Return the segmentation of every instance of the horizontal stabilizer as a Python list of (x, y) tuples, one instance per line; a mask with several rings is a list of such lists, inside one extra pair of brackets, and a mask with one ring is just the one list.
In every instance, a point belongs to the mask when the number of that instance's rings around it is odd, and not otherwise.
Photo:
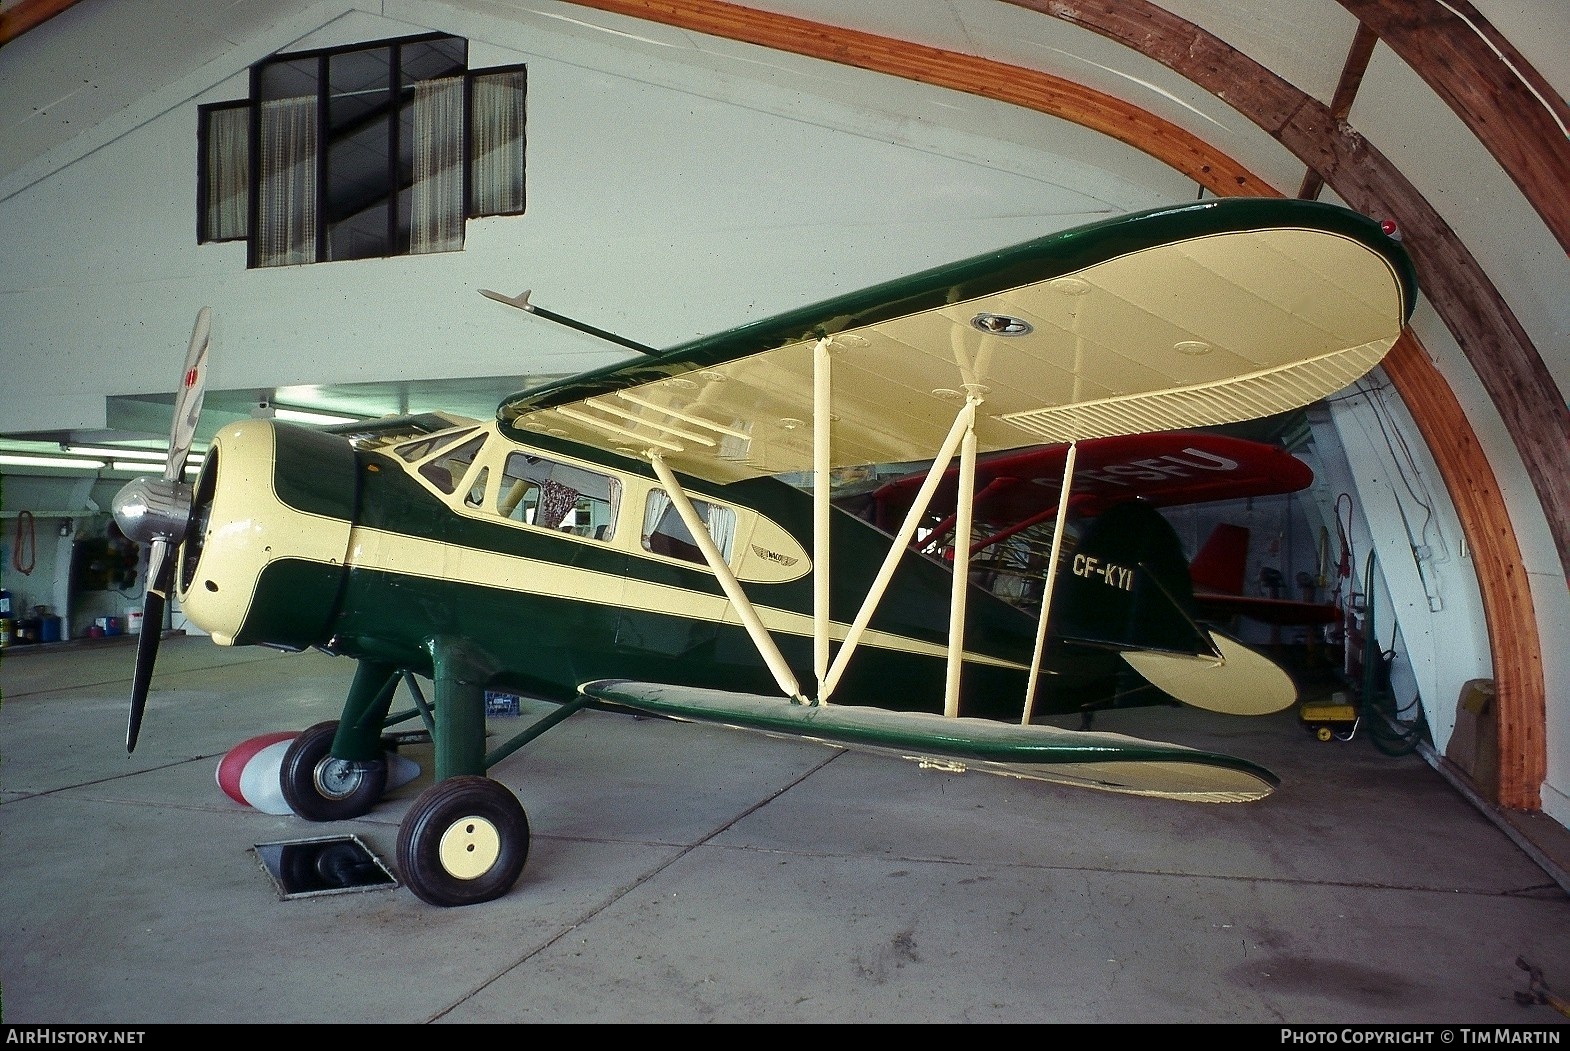
[(1215, 630), (1208, 632), (1219, 658), (1147, 651), (1127, 651), (1122, 654), (1126, 662), (1152, 684), (1181, 702), (1203, 709), (1232, 715), (1266, 715), (1284, 710), (1298, 701), (1297, 687), (1288, 673), (1266, 656)]
[(625, 680), (600, 680), (583, 684), (579, 690), (592, 700), (686, 720), (703, 721), (895, 753), (921, 763), (957, 771), (968, 769), (1121, 793), (1209, 802), (1242, 802), (1267, 796), (1279, 782), (1268, 770), (1234, 757), (1112, 733), (1076, 731), (1043, 724), (1022, 725), (975, 718), (956, 718), (854, 705), (800, 705), (784, 698)]

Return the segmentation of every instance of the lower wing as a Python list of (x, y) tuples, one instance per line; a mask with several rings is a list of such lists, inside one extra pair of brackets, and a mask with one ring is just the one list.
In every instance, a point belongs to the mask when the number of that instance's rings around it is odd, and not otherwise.
[(1264, 798), (1280, 781), (1267, 770), (1239, 758), (1111, 733), (1068, 730), (1048, 725), (1023, 725), (980, 719), (905, 712), (855, 705), (801, 705), (782, 698), (626, 680), (599, 680), (581, 685), (580, 692), (595, 701), (690, 721), (702, 721), (892, 753), (926, 765), (954, 771), (973, 770), (1125, 794), (1203, 802), (1243, 802)]

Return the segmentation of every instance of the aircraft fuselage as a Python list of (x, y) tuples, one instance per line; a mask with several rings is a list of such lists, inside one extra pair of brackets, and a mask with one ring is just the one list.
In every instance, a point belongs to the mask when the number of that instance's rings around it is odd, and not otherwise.
[[(645, 464), (548, 439), (525, 447), (481, 423), (379, 449), (355, 448), (342, 437), (271, 421), (243, 421), (219, 432), (198, 490), (200, 536), (184, 550), (178, 590), (188, 616), (221, 643), (323, 649), (435, 677), (438, 659), (462, 663), (449, 672), (486, 687), (566, 702), (590, 679), (628, 678), (755, 693), (779, 692), (721, 587), (668, 506), (661, 482)], [(808, 683), (812, 662), (811, 496), (770, 478), (690, 490), (734, 572), (787, 661)], [(943, 561), (907, 551), (836, 694), (862, 703), (905, 710), (942, 711), (951, 573)], [(1037, 626), (1033, 615), (973, 586), (967, 602), (962, 710), (965, 714), (1018, 718)], [(831, 633), (843, 637), (892, 541), (889, 535), (846, 513), (832, 515)], [(1036, 710), (1072, 711), (1088, 703), (1083, 684), (1106, 681), (1120, 666), (1114, 651), (1052, 648)], [(1077, 555), (1072, 565), (1109, 591), (1133, 589), (1134, 565)]]

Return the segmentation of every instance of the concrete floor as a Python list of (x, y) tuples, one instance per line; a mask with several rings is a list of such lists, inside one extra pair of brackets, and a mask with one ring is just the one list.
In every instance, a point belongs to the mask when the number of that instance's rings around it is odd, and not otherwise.
[[(458, 910), (428, 907), (403, 886), (283, 900), (256, 857), (255, 844), (353, 833), (392, 868), (399, 817), (429, 779), (429, 746), (408, 750), (427, 771), (358, 820), (321, 825), (236, 805), (215, 784), (217, 762), (238, 740), (336, 717), (353, 665), (324, 655), (222, 649), (199, 637), (164, 641), (138, 750), (125, 755), (124, 729), (133, 651), (127, 640), (8, 650), (0, 664), (0, 1019), (6, 1023), (515, 1022), (1080, 1022), (1377, 1023), (1564, 1025), (1554, 1005), (1517, 1003), (1535, 965), (1549, 989), (1570, 990), (1570, 902), (1559, 870), (1477, 807), (1420, 754), (1389, 758), (1365, 738), (1319, 743), (1289, 713), (1250, 720), (1165, 708), (1107, 712), (1096, 727), (1238, 754), (1274, 769), (1284, 786), (1262, 803), (1213, 805), (1144, 800), (976, 774), (951, 775), (892, 758), (711, 727), (596, 712), (578, 714), (491, 770), (527, 807), (534, 838), (524, 877), (504, 899)], [(497, 719), (492, 728), (509, 737), (518, 721)]]

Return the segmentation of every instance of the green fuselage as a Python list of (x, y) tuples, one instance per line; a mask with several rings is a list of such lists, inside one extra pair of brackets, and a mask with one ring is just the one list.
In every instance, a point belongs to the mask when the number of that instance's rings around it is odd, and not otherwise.
[[(724, 614), (722, 586), (707, 566), (652, 556), (633, 543), (609, 544), (489, 516), (459, 514), (399, 459), (380, 451), (354, 450), (336, 436), (277, 426), (274, 490), (280, 502), (305, 515), (341, 518), (352, 523), (350, 548), (343, 561), (288, 558), (267, 564), (235, 643), (315, 647), (436, 677), (438, 659), (457, 665), (444, 671), (474, 685), (560, 701), (572, 700), (586, 680), (624, 678), (751, 693), (778, 694), (778, 688), (752, 640), (734, 616)], [(858, 648), (834, 694), (846, 702), (913, 711), (942, 711), (952, 574), (946, 562), (906, 551), (868, 627), (877, 638)], [(1038, 626), (1035, 614), (973, 586), (967, 594), (961, 701), (962, 714), (1018, 719)], [(1064, 712), (1109, 703), (1132, 676), (1112, 649), (1066, 643), (1049, 637), (1036, 704), (1037, 712)], [(889, 535), (846, 513), (832, 514), (831, 618), (840, 628), (852, 621), (893, 541)], [(811, 495), (771, 478), (715, 487), (688, 482), (693, 497), (756, 511), (811, 549)], [(791, 613), (795, 625), (811, 622), (813, 577), (805, 573), (783, 583), (746, 582), (747, 596), (757, 607)], [(637, 462), (544, 440), (548, 455), (575, 457), (632, 484), (646, 484), (653, 473)], [(772, 631), (783, 657), (810, 691), (814, 644), (809, 628)], [(637, 538), (637, 508), (623, 508), (615, 534)], [(664, 606), (648, 601), (649, 594), (668, 597)], [(493, 435), (509, 451), (520, 447)]]

